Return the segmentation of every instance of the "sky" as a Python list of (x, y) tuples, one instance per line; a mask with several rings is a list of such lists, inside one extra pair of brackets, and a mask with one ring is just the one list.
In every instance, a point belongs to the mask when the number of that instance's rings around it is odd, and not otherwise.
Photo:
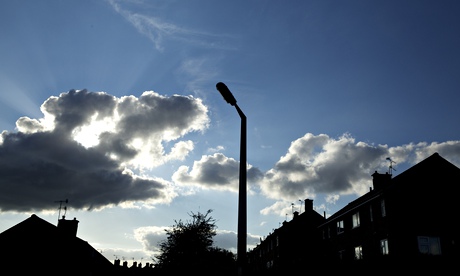
[(226, 102), (216, 89), (217, 82), (225, 82), (247, 119), (247, 241), (249, 250), (286, 221), (291, 220), (294, 211), (304, 212), (304, 199), (313, 199), (314, 210), (327, 217), (368, 191), (372, 185), (372, 173), (392, 171), (394, 177), (436, 152), (456, 166), (460, 166), (460, 1), (436, 1), (415, 0), (363, 1), (296, 0), (288, 1), (248, 0), (244, 1), (186, 0), (89, 0), (67, 1), (1, 0), (0, 10), (0, 233), (35, 214), (55, 225), (62, 216), (79, 221), (78, 237), (88, 242), (110, 260), (121, 259), (131, 262), (154, 262), (159, 241), (166, 239), (165, 230), (177, 221), (190, 221), (190, 214), (210, 210), (218, 228), (214, 245), (236, 252), (241, 119), (235, 108)]

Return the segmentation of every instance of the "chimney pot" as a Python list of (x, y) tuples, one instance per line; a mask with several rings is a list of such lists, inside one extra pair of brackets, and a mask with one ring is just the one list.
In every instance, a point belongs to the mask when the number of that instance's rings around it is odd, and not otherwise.
[(79, 221), (74, 218), (74, 220), (65, 220), (65, 218), (63, 218), (58, 221), (58, 230), (64, 235), (70, 237), (76, 237), (77, 235), (78, 225)]
[(305, 199), (305, 211), (313, 210), (313, 200), (311, 199)]

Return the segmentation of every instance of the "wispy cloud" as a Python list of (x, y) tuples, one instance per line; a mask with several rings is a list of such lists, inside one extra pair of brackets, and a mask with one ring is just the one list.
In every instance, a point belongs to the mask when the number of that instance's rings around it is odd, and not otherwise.
[[(127, 2), (134, 3), (131, 1), (126, 1), (108, 0), (108, 1), (115, 11), (121, 15), (131, 24), (135, 27), (137, 31), (151, 40), (157, 50), (162, 51), (164, 50), (164, 43), (166, 39), (171, 40), (176, 40), (189, 45), (195, 45), (199, 47), (207, 48), (232, 49), (231, 43), (222, 40), (227, 40), (232, 37), (228, 35), (214, 34), (201, 31), (184, 28), (155, 16), (134, 12), (124, 7), (123, 4)], [(143, 5), (143, 2), (136, 1), (137, 5)]]

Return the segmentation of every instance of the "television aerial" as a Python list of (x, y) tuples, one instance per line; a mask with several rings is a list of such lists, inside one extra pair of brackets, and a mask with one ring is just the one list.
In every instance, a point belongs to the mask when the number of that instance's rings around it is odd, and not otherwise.
[(393, 164), (397, 162), (393, 161), (390, 157), (387, 157), (386, 160), (388, 160), (390, 162), (388, 174), (389, 173), (391, 176), (394, 169), (395, 172), (397, 170), (393, 168)]
[(68, 199), (64, 200), (62, 200), (56, 201), (54, 202), (59, 202), (60, 204), (58, 209), (59, 209), (58, 215), (58, 219), (59, 221), (61, 210), (62, 208), (64, 209), (64, 213), (63, 218), (65, 218), (65, 216), (67, 208), (66, 206), (62, 207), (62, 206), (63, 203), (67, 203), (66, 204), (68, 203)]

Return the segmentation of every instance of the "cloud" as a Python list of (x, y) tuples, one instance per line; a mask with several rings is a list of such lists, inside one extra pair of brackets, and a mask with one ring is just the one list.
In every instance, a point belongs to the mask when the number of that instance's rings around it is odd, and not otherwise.
[[(191, 170), (188, 166), (182, 166), (173, 174), (172, 179), (175, 183), (184, 186), (195, 186), (209, 189), (226, 190), (237, 192), (238, 190), (239, 176), (239, 161), (227, 157), (221, 153), (216, 153), (212, 155), (203, 155), (200, 161), (195, 161)], [(247, 164), (247, 179), (248, 183), (254, 183), (262, 176), (262, 172), (258, 169)]]
[[(159, 16), (155, 16), (144, 14), (125, 8), (123, 4), (134, 4), (130, 1), (112, 0), (108, 0), (108, 2), (115, 11), (122, 16), (141, 34), (150, 39), (150, 40), (158, 51), (163, 51), (165, 39), (175, 40), (180, 42), (207, 48), (232, 49), (228, 41), (222, 41), (233, 37), (227, 35), (213, 34), (181, 27), (163, 20)], [(137, 6), (144, 10), (146, 9), (145, 3), (139, 2)], [(161, 13), (165, 13), (164, 8)]]
[[(144, 252), (146, 252), (146, 255), (155, 256), (160, 253), (159, 243), (167, 239), (166, 230), (172, 227), (145, 226), (147, 227), (141, 227), (134, 230), (134, 236), (137, 241), (142, 243)], [(233, 231), (223, 230), (216, 229), (216, 234), (213, 238), (214, 246), (228, 250), (236, 254), (237, 250), (236, 247), (237, 233)], [(254, 235), (248, 233), (247, 242), (248, 248), (253, 248), (260, 240), (260, 236)]]
[(265, 208), (260, 211), (260, 214), (265, 215), (275, 214), (281, 216), (285, 216), (285, 214), (290, 213), (291, 213), (291, 208), (289, 203), (282, 201), (278, 201), (273, 204), (272, 205)]
[(409, 144), (390, 148), (386, 145), (374, 145), (356, 141), (350, 134), (345, 134), (336, 139), (332, 138), (325, 134), (315, 135), (308, 133), (302, 137), (292, 142), (286, 154), (280, 158), (273, 168), (266, 172), (260, 184), (263, 195), (276, 200), (283, 200), (282, 205), (278, 202), (262, 211), (261, 214), (278, 213), (283, 212), (277, 207), (288, 205), (284, 203), (301, 198), (315, 198), (317, 194), (329, 195), (333, 193), (334, 197), (328, 197), (328, 202), (334, 203), (340, 195), (354, 194), (359, 196), (367, 192), (371, 184), (371, 174), (375, 171), (387, 170), (389, 162), (385, 159), (390, 156), (396, 163), (411, 165), (416, 164), (435, 152), (459, 166), (460, 162), (460, 141), (449, 141), (441, 143), (427, 143)]
[(142, 244), (145, 251), (152, 252), (152, 255), (156, 255), (160, 253), (159, 243), (167, 239), (166, 230), (172, 228), (170, 227), (148, 226), (144, 227), (141, 227), (134, 230), (134, 238)]
[[(144, 92), (140, 97), (126, 96), (118, 98), (103, 92), (93, 92), (72, 90), (49, 98), (41, 106), (43, 118), (20, 117), (16, 122), (17, 128), (14, 132), (3, 131), (0, 136), (0, 171), (2, 178), (0, 185), (0, 210), (24, 212), (55, 209), (55, 201), (69, 199), (69, 207), (79, 209), (97, 209), (118, 205), (122, 207), (136, 207), (170, 203), (181, 189), (197, 187), (201, 188), (237, 192), (239, 179), (239, 161), (218, 152), (211, 155), (203, 155), (200, 160), (194, 161), (193, 166), (180, 166), (172, 176), (173, 183), (157, 177), (147, 176), (145, 172), (170, 162), (184, 160), (194, 148), (194, 142), (183, 138), (190, 132), (205, 132), (209, 125), (208, 109), (201, 100), (192, 96), (164, 96), (152, 91)], [(262, 214), (277, 214), (282, 216), (287, 212), (283, 208), (300, 199), (315, 198), (318, 194), (328, 198), (328, 204), (334, 204), (342, 195), (363, 195), (371, 185), (371, 175), (375, 170), (384, 171), (388, 169), (387, 157), (391, 157), (397, 168), (416, 164), (436, 151), (455, 165), (460, 165), (460, 141), (412, 143), (400, 146), (376, 145), (358, 141), (347, 133), (337, 138), (332, 138), (325, 134), (316, 135), (308, 133), (291, 143), (285, 155), (280, 157), (273, 168), (265, 172), (249, 164), (247, 168), (248, 192), (253, 193), (259, 192), (267, 198), (274, 199), (277, 203), (262, 210)]]
[(199, 99), (189, 96), (162, 96), (152, 91), (145, 92), (138, 98), (131, 96), (117, 98), (106, 93), (71, 90), (46, 100), (41, 107), (44, 117), (40, 119), (32, 119), (24, 116), (16, 121), (17, 132), (2, 131), (0, 142), (0, 173), (2, 177), (0, 184), (0, 211), (26, 211), (55, 209), (55, 200), (69, 199), (69, 207), (80, 209), (90, 209), (116, 205), (128, 206), (136, 203), (150, 205), (170, 202), (176, 196), (171, 183), (159, 178), (137, 175), (133, 171), (153, 168), (174, 160), (183, 160), (193, 148), (193, 141), (179, 141), (171, 146), (169, 152), (164, 148), (163, 143), (178, 140), (189, 132), (203, 131), (208, 127), (209, 121), (206, 108)]
[[(153, 255), (158, 255), (160, 251), (159, 243), (164, 241), (167, 239), (166, 230), (171, 229), (171, 227), (145, 226), (147, 227), (141, 227), (134, 230), (134, 236), (137, 241), (141, 242), (145, 251), (149, 252)], [(215, 236), (213, 237), (214, 245), (215, 246), (229, 250), (236, 253), (236, 233), (232, 231), (222, 230), (217, 230)]]
[[(324, 134), (315, 135), (308, 133), (302, 137), (292, 142), (286, 154), (280, 158), (273, 168), (263, 173), (257, 167), (248, 166), (248, 183), (251, 183), (249, 192), (257, 192), (259, 187), (261, 193), (268, 198), (276, 200), (274, 204), (265, 208), (259, 212), (264, 215), (275, 214), (281, 216), (289, 212), (290, 204), (300, 199), (314, 199), (319, 194), (325, 197), (327, 203), (333, 205), (344, 195), (353, 195), (360, 196), (367, 192), (372, 185), (371, 175), (376, 171), (388, 171), (388, 157), (401, 166), (412, 166), (436, 152), (452, 162), (459, 167), (460, 161), (460, 141), (435, 142), (430, 144), (423, 142), (417, 144), (413, 143), (394, 147), (357, 142), (350, 134), (346, 133), (336, 139)], [(212, 155), (202, 156), (201, 160), (195, 161), (192, 167), (182, 166), (174, 173), (172, 178), (175, 183), (182, 186), (192, 186), (210, 189), (237, 191), (239, 178), (239, 162), (220, 153), (216, 153)]]

